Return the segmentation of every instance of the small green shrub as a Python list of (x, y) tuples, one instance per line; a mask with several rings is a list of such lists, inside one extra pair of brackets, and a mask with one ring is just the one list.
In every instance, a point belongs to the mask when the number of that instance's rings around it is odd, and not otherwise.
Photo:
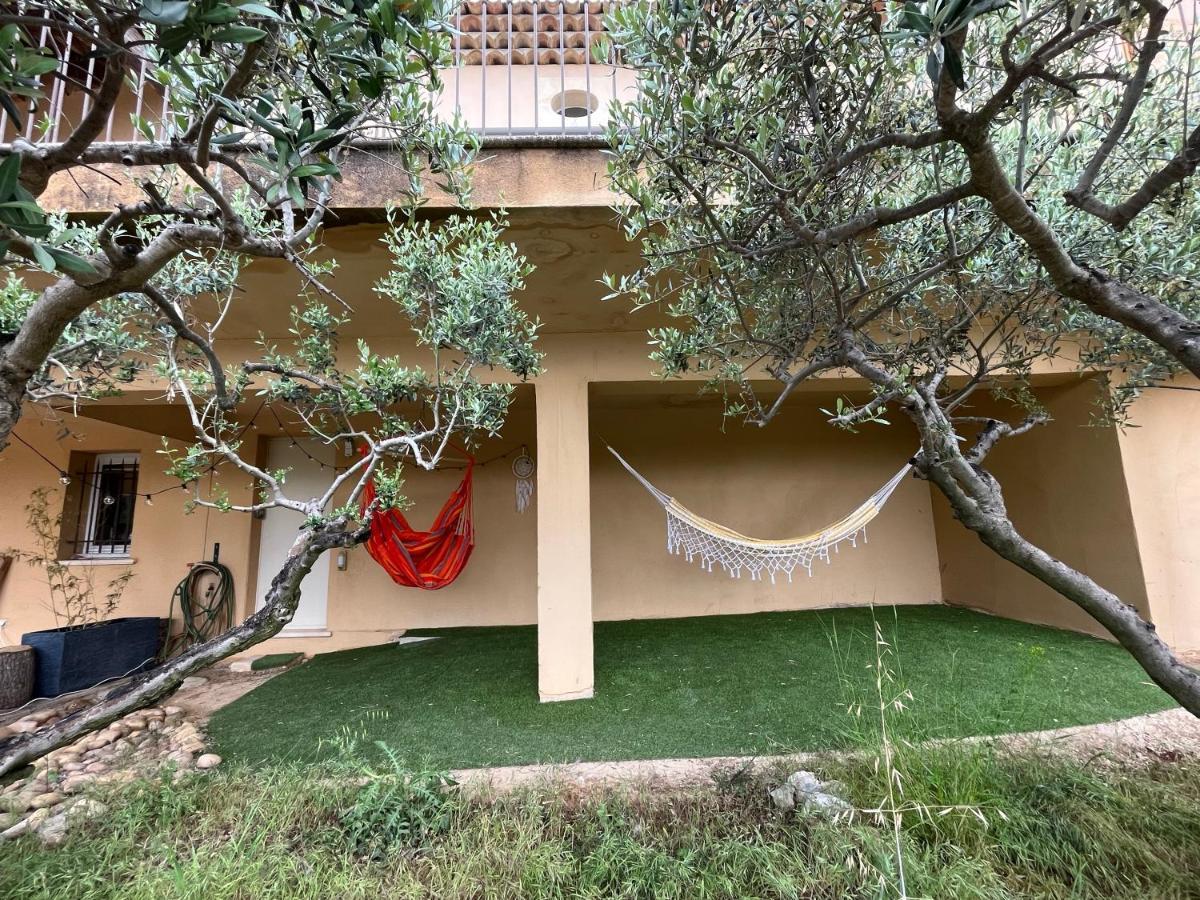
[(384, 743), (377, 742), (384, 761), (382, 766), (370, 765), (360, 760), (351, 764), (364, 782), (350, 807), (341, 818), (345, 833), (356, 853), (371, 859), (379, 859), (396, 850), (418, 850), (427, 847), (432, 839), (449, 831), (455, 808), (455, 782), (447, 772), (413, 771), (405, 767), (398, 754)]

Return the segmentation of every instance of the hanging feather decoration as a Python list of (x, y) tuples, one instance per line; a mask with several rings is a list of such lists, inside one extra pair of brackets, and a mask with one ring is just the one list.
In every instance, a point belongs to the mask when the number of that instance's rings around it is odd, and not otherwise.
[(512, 470), (516, 480), (516, 509), (518, 513), (524, 513), (528, 508), (534, 493), (535, 485), (533, 478), (537, 466), (524, 447), (521, 454), (513, 460)]

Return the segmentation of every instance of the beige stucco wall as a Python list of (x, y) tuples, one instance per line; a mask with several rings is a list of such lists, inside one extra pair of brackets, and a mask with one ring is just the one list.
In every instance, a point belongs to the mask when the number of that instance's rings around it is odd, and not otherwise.
[[(472, 202), (479, 209), (512, 209), (553, 207), (609, 209), (617, 198), (609, 188), (605, 155), (598, 149), (533, 147), (525, 148), (490, 148), (475, 162)], [(145, 198), (135, 180), (138, 171), (113, 164), (104, 164), (54, 174), (38, 200), (44, 209), (80, 213), (109, 212), (117, 203), (133, 203)], [(343, 221), (364, 215), (377, 219), (388, 204), (404, 197), (409, 189), (409, 180), (402, 168), (390, 161), (386, 152), (352, 153), (342, 167), (343, 180), (335, 187), (330, 205)], [(426, 202), (430, 209), (451, 209), (457, 205), (453, 197), (433, 187), (427, 189)], [(215, 176), (221, 167), (213, 166), (209, 172)]]
[[(174, 586), (186, 575), (186, 563), (211, 557), (213, 543), (221, 543), (221, 560), (232, 569), (240, 595), (248, 584), (248, 559), (253, 521), (249, 516), (198, 510), (189, 515), (184, 513), (185, 494), (177, 490), (155, 497), (151, 506), (140, 500), (136, 508), (131, 550), (133, 576), (116, 615), (167, 616)], [(39, 420), (39, 412), (31, 409), (16, 433), (56, 464), (66, 468), (70, 451), (127, 451), (140, 453), (139, 493), (150, 493), (179, 483), (163, 474), (162, 439), (150, 433), (82, 418), (69, 418), (72, 436), (59, 441), (60, 424)], [(25, 507), (35, 487), (46, 486), (61, 492), (57, 471), (16, 440), (0, 456), (0, 551), (9, 547), (32, 549), (25, 524)], [(14, 644), (22, 633), (57, 625), (48, 605), (49, 596), (41, 570), (14, 564), (0, 590), (0, 618), (8, 619), (3, 637)], [(233, 502), (246, 502), (249, 486), (237, 476), (221, 476), (220, 481), (228, 488)], [(95, 565), (87, 567), (101, 591), (124, 566)], [(146, 418), (153, 420), (153, 408), (144, 411)]]
[[(805, 531), (835, 519), (880, 485), (908, 455), (912, 440), (899, 429), (865, 436), (844, 435), (821, 425), (817, 409), (829, 396), (802, 397), (771, 429), (721, 428), (719, 408), (608, 395), (590, 405), (592, 587), (596, 603), (587, 620), (725, 613), (859, 603), (936, 602), (939, 597), (936, 553), (928, 490), (916, 481), (904, 485), (870, 532), (868, 544), (835, 555), (833, 564), (775, 586), (705, 572), (665, 553), (662, 513), (599, 445), (597, 433), (623, 449), (646, 473), (698, 509), (744, 531), (769, 536)], [(327, 638), (280, 638), (269, 647), (314, 652), (380, 642), (401, 628), (532, 623), (538, 620), (538, 504), (554, 505), (543, 482), (528, 513), (517, 513), (510, 457), (482, 467), (477, 474), (475, 504), (477, 550), (461, 578), (443, 591), (429, 592), (397, 587), (360, 547), (350, 552), (346, 571), (330, 568)], [(132, 553), (135, 576), (119, 613), (130, 615), (167, 615), (171, 592), (191, 561), (209, 556), (213, 541), (222, 542), (221, 559), (234, 570), (240, 614), (253, 610), (254, 521), (245, 514), (202, 511), (183, 516), (184, 494), (172, 492), (136, 508)], [(142, 458), (141, 492), (168, 486), (155, 435), (86, 418), (69, 420), (75, 437), (57, 442), (54, 429), (25, 421), (18, 432), (53, 460), (66, 459), (66, 449), (140, 451)], [(2, 457), (0, 546), (24, 542), (21, 510), (35, 484), (58, 484), (51, 467), (16, 442)], [(0, 594), (0, 616), (9, 618), (8, 638), (54, 623), (40, 605), (44, 592), (32, 571), (17, 568)], [(413, 472), (405, 484), (414, 525), (427, 524), (460, 476), (458, 471)], [(500, 437), (479, 450), (481, 460), (526, 444), (539, 460), (534, 405), (525, 390)], [(569, 572), (579, 568), (581, 560), (569, 552), (556, 558)], [(578, 653), (578, 641), (553, 641), (565, 653)], [(682, 384), (674, 397), (690, 398), (692, 389)], [(150, 422), (161, 407), (145, 406)], [(117, 570), (97, 566), (102, 578)], [(238, 493), (236, 478), (222, 482)], [(562, 627), (577, 627), (568, 614)]]
[[(535, 619), (536, 516), (532, 509), (522, 516), (515, 511), (514, 480), (506, 458), (477, 470), (475, 500), (478, 551), (460, 580), (440, 592), (398, 588), (360, 547), (350, 551), (345, 572), (331, 567), (328, 606), (329, 639), (280, 639), (270, 643), (273, 648), (314, 652), (381, 642), (398, 629), (426, 626), (532, 623)], [(221, 561), (233, 570), (239, 615), (248, 615), (254, 608), (255, 521), (247, 514), (199, 510), (186, 516), (183, 491), (172, 491), (136, 508), (131, 550), (133, 576), (117, 614), (167, 616), (174, 587), (187, 571), (187, 563), (210, 557), (213, 543), (221, 542)], [(152, 434), (80, 417), (68, 420), (73, 437), (56, 441), (57, 426), (38, 426), (30, 415), (17, 432), (52, 460), (65, 466), (69, 450), (140, 452), (139, 492), (148, 493), (176, 483), (162, 473), (161, 440)], [(23, 510), (31, 491), (40, 484), (60, 488), (56, 471), (17, 441), (0, 456), (0, 547), (28, 547)], [(8, 620), (4, 636), (13, 643), (25, 632), (56, 625), (45, 604), (48, 593), (36, 570), (14, 565), (0, 593), (0, 617)], [(415, 527), (426, 526), (459, 479), (462, 472), (411, 472), (404, 488), (413, 503), (409, 516)], [(515, 408), (502, 439), (480, 448), (479, 459), (525, 444), (534, 447), (532, 405)], [(235, 502), (245, 502), (248, 493), (236, 477), (219, 476)], [(92, 565), (96, 585), (103, 587), (123, 566)], [(142, 409), (153, 420), (155, 406)]]
[[(731, 422), (721, 429), (721, 409), (712, 405), (672, 406), (695, 398), (687, 394), (674, 394), (663, 403), (634, 403), (617, 397), (592, 403), (592, 433), (607, 440), (654, 484), (697, 513), (754, 537), (777, 538), (809, 533), (842, 517), (889, 479), (911, 454), (916, 442), (903, 423), (851, 435), (825, 426), (818, 407), (831, 405), (832, 395), (804, 395), (765, 429)], [(736, 579), (716, 569), (713, 573), (666, 552), (664, 511), (620, 466), (596, 437), (592, 453), (592, 518), (595, 615), (599, 619), (648, 618), (721, 614), (848, 605), (939, 602), (941, 594), (935, 538), (928, 486), (912, 479), (903, 483), (857, 548), (842, 547), (829, 564), (815, 563), (812, 578), (799, 569), (791, 581)]]
[(1200, 395), (1195, 378), (1178, 380), (1172, 387), (1186, 390), (1163, 388), (1147, 391), (1130, 409), (1132, 427), (1121, 430), (1117, 437), (1133, 514), (1147, 597), (1152, 618), (1165, 640), (1182, 649), (1200, 649), (1200, 513), (1200, 470), (1196, 465), (1198, 436), (1200, 432)]
[[(1000, 480), (1013, 522), (1027, 538), (1082, 571), (1145, 613), (1147, 599), (1116, 429), (1091, 425), (1096, 383), (1084, 381), (1039, 392), (1054, 421), (1019, 437), (1001, 442), (987, 459), (987, 468)], [(1098, 634), (1106, 634), (1089, 616), (1029, 575), (995, 554), (953, 518), (947, 502), (937, 493), (933, 505), (944, 601), (1020, 619)], [(993, 407), (981, 397), (969, 414), (988, 415)]]
[[(592, 619), (686, 616), (861, 604), (951, 602), (1026, 620), (1097, 632), (1087, 616), (990, 551), (952, 519), (943, 500), (918, 481), (906, 481), (869, 531), (869, 541), (787, 584), (733, 579), (666, 554), (663, 512), (602, 448), (605, 439), (623, 452), (651, 480), (700, 513), (756, 536), (777, 537), (811, 530), (837, 518), (886, 480), (916, 445), (904, 422), (854, 435), (827, 428), (819, 411), (833, 400), (827, 391), (797, 394), (781, 417), (764, 430), (721, 421), (719, 405), (696, 398), (693, 386), (648, 381), (592, 384), (578, 378), (597, 358), (576, 352), (553, 369), (566, 384), (585, 384), (583, 419), (561, 430), (539, 428), (533, 390), (523, 388), (503, 434), (479, 450), (481, 460), (526, 444), (547, 470), (540, 473), (534, 508), (516, 513), (514, 483), (507, 458), (480, 468), (476, 485), (477, 551), (460, 580), (441, 592), (397, 588), (360, 547), (350, 552), (348, 569), (329, 571), (328, 638), (277, 638), (263, 649), (317, 652), (381, 642), (396, 630), (419, 627), (536, 623), (542, 631), (543, 669), (570, 687), (591, 674), (581, 660)], [(1004, 486), (1014, 521), (1029, 537), (1147, 612), (1176, 646), (1195, 646), (1188, 587), (1196, 576), (1196, 532), (1187, 498), (1199, 489), (1187, 472), (1188, 417), (1179, 405), (1195, 399), (1182, 391), (1152, 395), (1135, 408), (1136, 431), (1089, 427), (1094, 386), (1080, 383), (1041, 391), (1055, 422), (998, 448), (988, 462)], [(184, 494), (172, 492), (137, 506), (132, 551), (134, 576), (119, 615), (167, 615), (172, 590), (192, 560), (206, 558), (217, 540), (235, 577), (240, 614), (252, 610), (256, 523), (247, 515), (204, 511), (183, 515)], [(141, 452), (141, 492), (168, 486), (155, 434), (85, 418), (69, 419), (72, 437), (59, 438), (59, 426), (28, 417), (18, 432), (52, 460), (65, 465), (69, 450)], [(58, 486), (55, 471), (18, 442), (0, 457), (0, 547), (25, 544), (23, 507), (34, 485)], [(5, 638), (54, 624), (37, 572), (15, 566), (0, 593), (0, 617), (9, 620)], [(459, 472), (409, 473), (410, 519), (418, 526), (428, 522), (458, 479)], [(555, 482), (549, 446), (549, 435), (587, 451), (560, 472), (585, 462), (590, 482), (583, 503), (572, 497), (578, 482)], [(577, 537), (581, 514), (590, 533), (590, 558), (554, 541)], [(161, 405), (133, 406), (141, 425), (152, 430), (168, 415)], [(246, 486), (224, 475), (220, 480), (243, 500)], [(572, 695), (552, 682), (542, 695)], [(96, 567), (98, 584), (119, 570)], [(592, 597), (569, 588), (581, 576)], [(539, 561), (539, 529), (549, 534)], [(537, 389), (543, 404), (555, 393)]]
[[(718, 404), (696, 402), (697, 380), (662, 383), (648, 358), (645, 331), (660, 320), (599, 301), (601, 272), (631, 268), (637, 255), (611, 224), (609, 211), (537, 208), (515, 212), (510, 236), (539, 267), (519, 301), (542, 320), (546, 373), (524, 390), (503, 435), (480, 451), (481, 458), (526, 443), (541, 463), (535, 507), (523, 516), (514, 512), (513, 479), (506, 461), (483, 468), (476, 482), (477, 553), (457, 584), (435, 593), (396, 588), (360, 548), (350, 552), (348, 570), (329, 573), (328, 638), (279, 638), (266, 648), (317, 652), (379, 642), (398, 629), (469, 624), (539, 623), (546, 695), (567, 696), (588, 691), (592, 619), (695, 615), (867, 603), (953, 602), (1034, 621), (1095, 631), (1087, 616), (990, 552), (953, 520), (943, 501), (918, 482), (906, 482), (870, 532), (870, 542), (788, 585), (734, 580), (665, 555), (662, 512), (601, 448), (600, 437), (617, 445), (643, 472), (697, 511), (747, 533), (769, 537), (809, 531), (842, 515), (889, 477), (917, 445), (903, 420), (853, 436), (828, 428), (819, 412), (838, 392), (863, 390), (861, 382), (832, 373), (799, 391), (782, 417), (763, 430), (722, 423)], [(1137, 404), (1131, 431), (1089, 428), (1092, 388), (1048, 367), (1038, 375), (1055, 422), (998, 448), (988, 462), (1005, 486), (1014, 519), (1029, 537), (1150, 613), (1169, 640), (1181, 646), (1200, 646), (1200, 624), (1190, 608), (1191, 588), (1200, 576), (1196, 503), (1200, 488), (1186, 449), (1198, 415), (1196, 393), (1160, 390)], [(215, 540), (222, 541), (222, 560), (234, 568), (241, 614), (253, 609), (256, 523), (246, 515), (181, 512), (182, 494), (170, 494), (138, 510), (133, 547), (135, 578), (120, 613), (166, 615), (172, 590), (192, 560), (207, 557)], [(74, 436), (60, 440), (31, 413), (19, 432), (54, 460), (78, 450), (142, 452), (144, 491), (165, 485), (157, 435), (188, 436), (180, 406), (163, 406), (160, 386), (147, 379), (123, 398), (104, 401), (70, 422)], [(330, 230), (329, 246), (343, 263), (337, 287), (359, 312), (346, 336), (368, 335), (374, 350), (421, 361), (394, 310), (370, 288), (387, 267), (376, 224)], [(233, 337), (219, 348), (232, 361), (254, 354), (253, 334), (283, 335), (295, 277), (269, 261), (252, 265), (245, 300), (228, 322)], [(0, 457), (0, 548), (23, 540), (23, 507), (33, 486), (57, 481), (51, 468), (16, 443)], [(7, 637), (52, 624), (31, 571), (17, 568), (0, 594), (0, 618), (10, 618)], [(415, 525), (427, 523), (456, 482), (459, 473), (413, 473), (407, 482)]]
[[(476, 471), (474, 501), (476, 548), (461, 578), (439, 592), (397, 587), (361, 546), (349, 551), (345, 572), (331, 566), (328, 603), (329, 638), (280, 638), (269, 642), (269, 649), (315, 652), (381, 643), (393, 633), (407, 628), (476, 625), (528, 624), (536, 621), (536, 513), (533, 507), (523, 514), (515, 510), (515, 486), (510, 457), (484, 465)], [(450, 469), (438, 472), (410, 471), (403, 490), (413, 505), (404, 513), (415, 528), (427, 527), (463, 473)], [(501, 439), (480, 448), (477, 457), (480, 461), (526, 444), (532, 453), (535, 445), (533, 408), (528, 403), (513, 410)]]

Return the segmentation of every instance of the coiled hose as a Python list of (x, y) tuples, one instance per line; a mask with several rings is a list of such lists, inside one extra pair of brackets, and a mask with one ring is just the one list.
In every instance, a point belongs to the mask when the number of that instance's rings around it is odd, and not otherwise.
[[(177, 602), (181, 613), (183, 631), (170, 637), (165, 655), (169, 657), (195, 644), (200, 643), (230, 628), (233, 624), (235, 596), (233, 576), (228, 567), (216, 561), (203, 561), (192, 565), (189, 572), (177, 585), (173, 594), (169, 621), (173, 621)], [(204, 576), (213, 579), (198, 597), (197, 586)]]

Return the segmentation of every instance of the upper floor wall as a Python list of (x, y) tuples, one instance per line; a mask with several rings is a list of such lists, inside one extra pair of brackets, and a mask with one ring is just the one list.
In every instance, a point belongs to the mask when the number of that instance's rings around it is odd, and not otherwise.
[[(611, 205), (600, 148), (615, 104), (635, 98), (636, 74), (605, 38), (605, 14), (626, 0), (461, 0), (452, 13), (451, 67), (441, 72), (442, 87), (434, 99), (437, 115), (446, 121), (459, 120), (482, 136), (489, 150), (477, 168), (475, 203), (482, 207), (605, 207)], [(46, 26), (33, 28), (37, 42), (59, 58), (59, 77), (43, 76), (45, 95), (18, 131), (6, 112), (0, 109), (0, 140), (51, 144), (62, 140), (90, 109), (90, 94), (103, 78), (105, 59), (94, 56), (73, 33), (55, 29), (48, 17)], [(156, 82), (152, 62), (143, 59), (134, 66), (127, 88), (102, 130), (103, 142), (169, 141), (173, 133), (170, 90)], [(403, 191), (382, 154), (386, 151), (387, 129), (382, 126), (365, 131), (364, 140), (380, 142), (347, 164), (345, 180), (334, 195), (332, 205), (340, 210), (378, 210)], [(42, 200), (45, 207), (77, 212), (98, 212), (142, 197), (134, 184), (112, 185), (120, 167), (99, 165), (95, 170), (59, 174)], [(1200, 0), (1184, 0), (1172, 5), (1166, 28), (1182, 34), (1192, 32)], [(1114, 58), (1129, 60), (1135, 47), (1116, 41), (1110, 50)], [(431, 196), (432, 206), (453, 206), (450, 197)]]
[[(458, 120), (480, 135), (490, 150), (477, 168), (476, 202), (481, 206), (608, 206), (613, 199), (605, 188), (604, 165), (599, 151), (613, 104), (634, 97), (636, 74), (622, 65), (619, 54), (603, 41), (605, 15), (615, 3), (611, 0), (466, 0), (453, 12), (452, 67), (441, 71), (442, 88), (433, 99), (438, 118), (448, 122)], [(45, 95), (17, 129), (8, 114), (0, 109), (0, 134), (5, 142), (56, 143), (64, 139), (92, 107), (91, 95), (103, 78), (105, 61), (89, 53), (76, 35), (55, 29), (51, 20), (35, 31), (37, 41), (58, 56), (60, 77), (44, 76)], [(107, 143), (168, 141), (175, 132), (169, 88), (157, 83), (150, 60), (137, 62), (125, 90), (105, 124), (100, 140)], [(386, 127), (365, 130), (362, 140), (373, 152), (353, 155), (332, 204), (341, 209), (378, 209), (401, 192), (400, 183), (390, 192), (387, 161), (379, 161), (380, 150), (386, 150)], [(115, 202), (128, 202), (139, 193), (134, 185), (112, 183), (119, 167), (100, 167), (89, 175), (76, 171), (56, 178), (42, 200), (46, 207), (82, 212), (110, 209)], [(450, 198), (432, 197), (433, 205), (451, 205)]]

